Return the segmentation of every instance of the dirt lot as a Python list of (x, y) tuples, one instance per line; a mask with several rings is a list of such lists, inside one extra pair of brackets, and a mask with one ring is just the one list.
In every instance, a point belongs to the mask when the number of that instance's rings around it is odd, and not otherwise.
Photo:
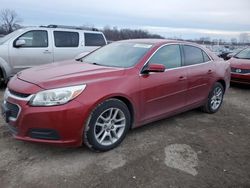
[[(23, 142), (15, 140), (9, 135), (5, 126), (2, 120), (0, 122), (0, 176), (1, 188), (8, 187), (120, 187), (168, 187), (172, 188), (183, 187), (195, 187), (199, 188), (208, 187), (250, 187), (250, 88), (239, 86), (233, 86), (228, 92), (221, 110), (214, 115), (204, 114), (197, 110), (190, 111), (177, 116), (150, 124), (132, 131), (128, 134), (121, 146), (114, 150), (104, 153), (94, 153), (85, 148), (69, 149), (71, 148), (59, 148), (51, 146)], [(0, 93), (2, 98), (3, 90)]]

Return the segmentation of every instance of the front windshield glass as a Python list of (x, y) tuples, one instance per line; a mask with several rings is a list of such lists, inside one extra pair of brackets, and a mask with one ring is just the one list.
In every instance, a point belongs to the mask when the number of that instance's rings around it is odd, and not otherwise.
[(126, 42), (116, 42), (105, 46), (101, 48), (87, 56), (82, 58), (81, 61), (88, 63), (96, 64), (99, 65), (115, 67), (122, 67), (124, 68), (134, 66), (149, 50), (152, 46), (151, 44), (138, 43)]
[(14, 36), (17, 35), (17, 34), (22, 32), (24, 30), (20, 29), (18, 30), (17, 30), (7, 35), (2, 38), (0, 38), (0, 45), (1, 45), (10, 39)]
[(234, 56), (236, 57), (234, 58), (245, 59), (250, 59), (250, 48), (247, 48), (243, 50)]

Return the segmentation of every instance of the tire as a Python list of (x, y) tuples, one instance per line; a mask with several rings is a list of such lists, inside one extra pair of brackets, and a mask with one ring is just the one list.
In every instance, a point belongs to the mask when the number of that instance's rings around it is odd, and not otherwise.
[(91, 113), (85, 126), (85, 129), (83, 135), (84, 144), (89, 148), (96, 151), (107, 151), (116, 147), (122, 142), (126, 135), (129, 129), (131, 122), (131, 116), (126, 104), (121, 101), (117, 99), (108, 99), (97, 106)]
[(202, 111), (207, 112), (205, 113), (210, 113), (210, 114), (214, 113), (218, 111), (222, 104), (225, 90), (223, 86), (218, 82), (217, 82), (213, 85), (212, 89), (209, 94), (206, 104), (203, 106), (202, 107)]
[(3, 74), (2, 69), (0, 69), (0, 88), (4, 88), (5, 84), (5, 82)]

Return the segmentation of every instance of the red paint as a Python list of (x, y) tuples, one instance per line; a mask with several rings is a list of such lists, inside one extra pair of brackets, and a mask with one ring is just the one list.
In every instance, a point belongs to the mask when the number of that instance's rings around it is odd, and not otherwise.
[[(75, 99), (64, 105), (48, 107), (31, 107), (27, 102), (9, 98), (8, 101), (19, 105), (22, 109), (20, 114), (16, 122), (10, 122), (11, 125), (18, 128), (18, 133), (14, 137), (21, 140), (71, 146), (78, 146), (82, 144), (82, 134), (84, 130), (85, 124), (92, 110), (101, 102), (109, 98), (115, 97), (128, 100), (133, 108), (134, 118), (133, 127), (137, 127), (147, 123), (179, 113), (203, 105), (206, 101), (209, 92), (213, 84), (217, 81), (223, 81), (226, 85), (226, 90), (229, 86), (230, 76), (230, 71), (228, 63), (221, 60), (214, 55), (207, 51), (207, 52), (214, 60), (200, 65), (183, 67), (162, 72), (146, 74), (140, 74), (144, 65), (150, 57), (161, 45), (169, 43), (169, 41), (160, 40), (151, 40), (153, 46), (153, 47), (134, 67), (128, 68), (116, 68), (100, 66), (73, 61), (69, 61), (62, 63), (43, 66), (26, 70), (10, 80), (8, 88), (20, 93), (33, 94), (41, 90), (83, 84), (87, 84), (86, 90)], [(27, 131), (31, 128), (51, 128), (57, 130), (60, 136), (60, 140), (49, 140), (33, 139), (27, 136)], [(162, 66), (155, 65), (150, 68), (161, 71)], [(184, 42), (174, 42), (182, 44)], [(151, 41), (145, 40), (147, 42)]]
[(249, 70), (249, 73), (244, 73), (246, 74), (240, 73), (231, 72), (231, 82), (245, 84), (250, 84), (250, 60), (248, 59), (239, 59), (232, 57), (229, 61), (232, 68), (243, 70)]

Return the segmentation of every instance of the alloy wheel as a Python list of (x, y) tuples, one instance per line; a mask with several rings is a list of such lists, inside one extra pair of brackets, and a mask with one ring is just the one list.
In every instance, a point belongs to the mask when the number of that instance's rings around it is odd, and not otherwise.
[(217, 110), (220, 106), (222, 102), (223, 96), (223, 91), (221, 87), (215, 87), (213, 91), (213, 97), (212, 95), (211, 100), (210, 102), (212, 110)]
[(95, 122), (94, 133), (95, 139), (96, 139), (98, 143), (104, 146), (108, 146), (113, 144), (119, 140), (123, 134), (124, 130), (125, 132), (126, 120), (125, 115), (122, 110), (121, 110), (118, 108), (109, 108), (100, 114), (100, 115), (97, 119), (96, 124)]

